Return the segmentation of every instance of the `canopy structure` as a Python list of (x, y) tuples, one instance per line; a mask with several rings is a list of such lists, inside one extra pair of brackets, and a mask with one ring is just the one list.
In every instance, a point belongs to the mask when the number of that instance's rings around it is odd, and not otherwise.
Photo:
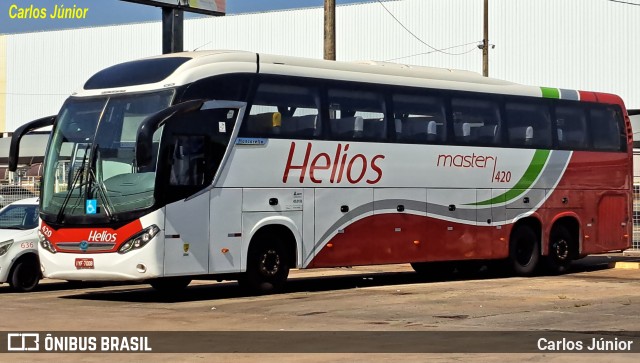
[[(30, 134), (23, 137), (20, 144), (19, 161), (19, 165), (31, 165), (36, 163), (40, 163), (44, 160), (44, 155), (50, 134), (48, 133), (39, 133), (37, 134)], [(11, 138), (0, 138), (0, 165), (6, 165), (8, 162), (9, 150)]]

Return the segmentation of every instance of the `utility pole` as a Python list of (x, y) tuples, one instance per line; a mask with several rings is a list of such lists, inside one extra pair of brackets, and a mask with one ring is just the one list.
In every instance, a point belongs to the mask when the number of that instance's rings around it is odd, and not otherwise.
[(329, 60), (336, 60), (335, 35), (335, 0), (325, 0), (324, 3), (324, 59)]
[(169, 7), (163, 7), (162, 10), (163, 49), (163, 54), (175, 53), (183, 51), (183, 10)]
[(483, 57), (483, 76), (488, 77), (489, 75), (489, 46), (488, 23), (488, 0), (484, 0), (483, 33), (483, 43), (482, 47)]

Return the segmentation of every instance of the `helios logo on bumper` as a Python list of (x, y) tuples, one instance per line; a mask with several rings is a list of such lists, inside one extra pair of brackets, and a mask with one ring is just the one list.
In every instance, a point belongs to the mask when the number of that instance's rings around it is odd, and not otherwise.
[(93, 230), (94, 231), (90, 231), (87, 241), (90, 242), (116, 242), (117, 238), (117, 233), (110, 233), (106, 231), (101, 232)]

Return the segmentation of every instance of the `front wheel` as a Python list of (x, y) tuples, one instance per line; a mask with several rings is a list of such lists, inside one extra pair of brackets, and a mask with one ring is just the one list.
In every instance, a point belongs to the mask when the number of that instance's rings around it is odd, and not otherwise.
[(288, 276), (290, 268), (288, 256), (287, 252), (282, 243), (278, 241), (269, 242), (265, 241), (256, 241), (257, 244), (251, 247), (248, 256), (246, 273), (237, 281), (240, 285), (255, 293), (265, 294), (279, 291), (283, 288)]
[(39, 282), (41, 275), (39, 265), (37, 258), (23, 258), (14, 265), (9, 277), (9, 285), (15, 290), (19, 292), (29, 292), (35, 289)]
[(540, 259), (540, 247), (539, 238), (532, 228), (526, 225), (521, 225), (514, 230), (511, 235), (510, 241), (509, 256), (508, 260), (511, 267), (515, 274), (519, 276), (530, 276), (534, 273)]

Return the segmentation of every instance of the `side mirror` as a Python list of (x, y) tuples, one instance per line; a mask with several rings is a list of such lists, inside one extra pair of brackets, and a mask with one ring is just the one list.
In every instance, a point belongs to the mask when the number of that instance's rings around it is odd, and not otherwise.
[(164, 109), (156, 113), (151, 115), (144, 119), (138, 128), (135, 147), (136, 165), (138, 169), (148, 166), (152, 160), (153, 136), (154, 132), (170, 119), (175, 116), (199, 110), (206, 100), (192, 100), (186, 101)]
[(16, 129), (12, 136), (10, 144), (9, 156), (8, 163), (8, 167), (9, 171), (15, 172), (16, 171), (19, 158), (19, 147), (21, 139), (23, 136), (31, 131), (44, 127), (53, 125), (55, 121), (56, 117), (55, 115), (38, 119), (27, 123), (23, 125)]

